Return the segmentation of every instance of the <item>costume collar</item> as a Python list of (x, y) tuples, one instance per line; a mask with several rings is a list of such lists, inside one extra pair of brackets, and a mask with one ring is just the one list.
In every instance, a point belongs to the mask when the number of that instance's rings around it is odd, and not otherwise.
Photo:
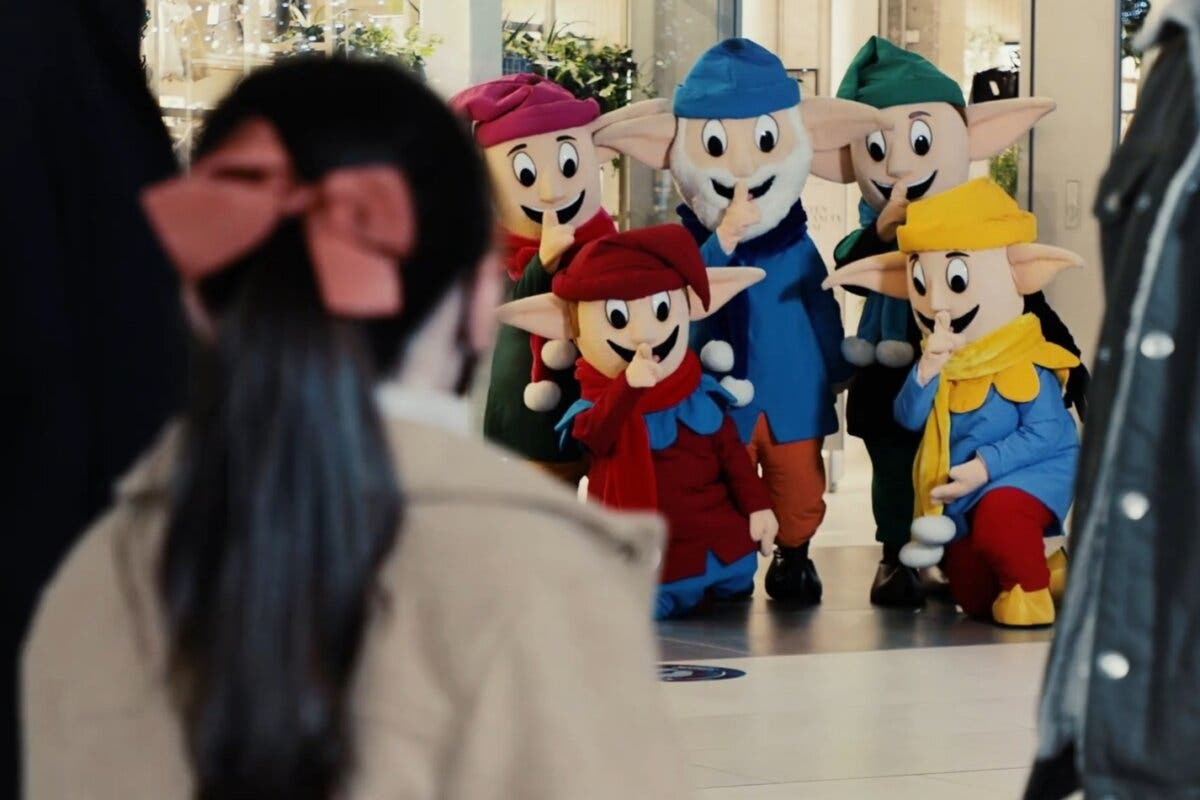
[[(763, 257), (789, 248), (807, 236), (807, 215), (801, 200), (797, 200), (783, 219), (772, 229), (755, 238), (742, 242), (735, 248), (734, 259), (746, 263), (754, 263)], [(712, 234), (699, 219), (693, 210), (685, 204), (681, 203), (676, 210), (682, 224), (696, 239), (698, 244), (703, 244)]]

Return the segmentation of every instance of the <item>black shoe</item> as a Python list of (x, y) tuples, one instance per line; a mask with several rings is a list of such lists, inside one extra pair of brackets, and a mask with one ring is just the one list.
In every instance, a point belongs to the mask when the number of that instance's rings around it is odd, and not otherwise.
[(924, 594), (917, 571), (901, 564), (891, 564), (881, 561), (878, 567), (870, 592), (870, 601), (872, 605), (890, 608), (918, 608), (924, 605)]
[(772, 561), (765, 578), (765, 590), (772, 599), (804, 605), (815, 605), (820, 603), (822, 594), (822, 584), (813, 562), (809, 557), (809, 544), (798, 547), (777, 546)]
[(925, 594), (918, 571), (903, 565), (898, 557), (902, 546), (884, 543), (883, 554), (870, 590), (870, 601), (873, 605), (892, 608), (918, 608), (924, 605)]

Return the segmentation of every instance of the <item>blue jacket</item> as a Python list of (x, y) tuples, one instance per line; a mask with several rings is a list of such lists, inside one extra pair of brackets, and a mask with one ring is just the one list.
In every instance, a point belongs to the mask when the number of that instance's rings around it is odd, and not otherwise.
[(759, 414), (764, 412), (776, 441), (783, 443), (823, 437), (838, 430), (831, 384), (849, 380), (854, 370), (841, 356), (840, 344), (844, 334), (838, 305), (832, 293), (820, 287), (828, 272), (811, 239), (807, 236), (806, 215), (799, 200), (774, 230), (739, 245), (731, 255), (724, 252), (715, 234), (706, 230), (690, 209), (680, 206), (681, 221), (697, 237), (705, 264), (710, 265), (758, 266), (767, 272), (764, 280), (738, 295), (719, 312), (693, 326), (691, 344), (698, 352), (708, 340), (726, 340), (733, 346), (735, 358), (733, 376), (750, 380), (754, 386), (754, 398), (748, 406), (729, 410), (743, 442), (748, 442)]
[[(1056, 522), (1046, 535), (1061, 534), (1063, 522), (1071, 505), (1079, 447), (1077, 426), (1063, 403), (1061, 387), (1052, 371), (1037, 366), (1040, 382), (1039, 396), (1026, 403), (1017, 403), (1004, 399), (992, 388), (982, 406), (974, 411), (951, 415), (950, 463), (956, 467), (978, 455), (986, 464), (990, 480), (986, 485), (946, 506), (944, 513), (956, 523), (959, 538), (969, 532), (965, 516), (985, 494), (994, 489), (1006, 487), (1016, 488), (1037, 498), (1055, 514)], [(915, 365), (894, 403), (895, 418), (899, 424), (915, 432), (923, 430), (933, 407), (940, 376), (934, 378), (923, 388), (918, 385)]]

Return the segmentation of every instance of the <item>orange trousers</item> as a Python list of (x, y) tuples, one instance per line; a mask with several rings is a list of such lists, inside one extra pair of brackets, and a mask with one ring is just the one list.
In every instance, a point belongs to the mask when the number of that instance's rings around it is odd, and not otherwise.
[(747, 448), (752, 462), (760, 468), (780, 527), (777, 542), (788, 547), (800, 546), (811, 539), (824, 519), (826, 508), (824, 497), (826, 482), (824, 461), (821, 452), (822, 438), (818, 438), (779, 444), (771, 432), (765, 415), (759, 414)]

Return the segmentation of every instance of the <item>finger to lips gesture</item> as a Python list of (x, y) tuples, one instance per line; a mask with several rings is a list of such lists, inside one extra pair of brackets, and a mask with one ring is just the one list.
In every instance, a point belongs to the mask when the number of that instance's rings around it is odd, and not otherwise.
[(934, 331), (926, 341), (924, 351), (918, 365), (918, 381), (923, 386), (939, 374), (945, 364), (965, 343), (965, 337), (961, 334), (953, 333), (950, 312), (944, 310), (936, 313)]
[(539, 258), (544, 269), (548, 272), (552, 273), (556, 271), (562, 256), (573, 244), (575, 239), (575, 226), (558, 224), (557, 215), (552, 211), (545, 211), (543, 219), (543, 224), (539, 249)]
[(893, 185), (890, 196), (876, 221), (876, 230), (882, 240), (889, 242), (896, 240), (896, 228), (906, 222), (909, 202), (907, 198), (907, 183), (903, 180), (897, 180)]
[(647, 343), (642, 343), (637, 349), (634, 356), (625, 372), (627, 382), (630, 387), (637, 388), (650, 388), (656, 385), (663, 377), (663, 367), (654, 357), (651, 346)]
[(745, 182), (739, 181), (735, 183), (733, 196), (723, 215), (716, 232), (723, 250), (727, 253), (731, 253), (745, 236), (747, 229), (761, 220), (761, 212), (751, 196)]

